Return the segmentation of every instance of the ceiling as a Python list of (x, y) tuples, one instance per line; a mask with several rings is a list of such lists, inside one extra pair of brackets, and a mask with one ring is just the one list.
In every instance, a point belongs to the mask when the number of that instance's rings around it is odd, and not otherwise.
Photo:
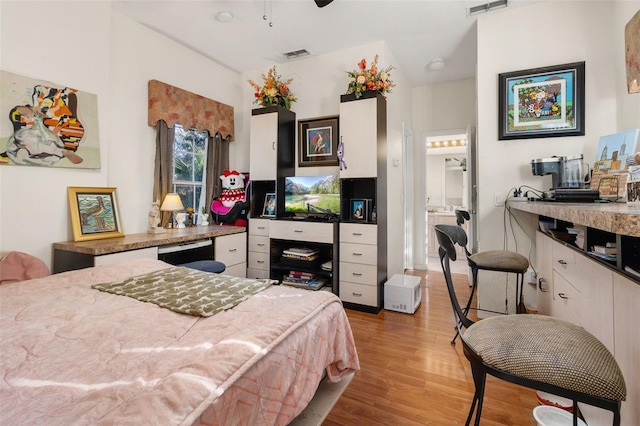
[[(283, 53), (305, 49), (315, 56), (384, 40), (397, 59), (397, 64), (381, 63), (382, 67), (392, 65), (402, 70), (413, 87), (468, 78), (475, 76), (476, 52), (476, 20), (479, 15), (467, 16), (467, 9), (494, 0), (461, 1), (451, 0), (336, 0), (320, 9), (313, 0), (157, 0), (113, 0), (114, 9), (136, 21), (153, 29), (215, 61), (237, 72), (264, 70), (289, 61)], [(427, 66), (431, 60), (439, 57), (446, 61), (445, 69), (432, 72)], [(529, 4), (539, 0), (510, 0), (509, 9)], [(224, 11), (232, 13), (230, 22), (219, 22), (215, 16)], [(502, 8), (486, 13), (500, 13), (506, 9)], [(359, 58), (355, 58), (353, 69), (357, 68)]]

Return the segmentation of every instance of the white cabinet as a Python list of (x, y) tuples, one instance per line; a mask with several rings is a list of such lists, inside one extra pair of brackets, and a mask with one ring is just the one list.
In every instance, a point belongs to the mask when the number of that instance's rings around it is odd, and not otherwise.
[(250, 123), (250, 171), (252, 180), (275, 180), (277, 176), (277, 163), (278, 125), (278, 112), (268, 113), (269, 114), (252, 115)]
[[(457, 225), (455, 213), (435, 213), (428, 213), (428, 217), (427, 221), (428, 225), (428, 254), (432, 256), (438, 256), (438, 248), (439, 246), (435, 232), (435, 225), (441, 224), (448, 225)], [(464, 255), (464, 249), (457, 245), (455, 246), (457, 254)], [(467, 229), (466, 222), (462, 226), (466, 233)]]
[(552, 295), (554, 291), (553, 284), (553, 274), (551, 250), (553, 241), (542, 233), (538, 231), (536, 234), (536, 247), (537, 293), (536, 308), (539, 314), (547, 315), (551, 315)]
[(269, 252), (270, 248), (269, 231), (270, 219), (250, 218), (249, 223), (248, 264), (247, 277), (252, 278), (257, 278), (261, 279), (270, 277), (270, 257)]
[(364, 224), (342, 223), (340, 229), (340, 252), (339, 297), (345, 302), (374, 307), (378, 306), (380, 302), (380, 294), (377, 274), (378, 270), (378, 257), (377, 235), (378, 229), (376, 225)]
[(378, 177), (377, 164), (377, 138), (378, 134), (377, 117), (377, 98), (371, 98), (340, 103), (340, 138), (344, 145), (344, 158), (347, 164), (347, 168), (340, 171), (340, 178)]
[(247, 234), (245, 232), (223, 236), (214, 238), (214, 260), (224, 263), (226, 268), (223, 274), (240, 277), (246, 277), (246, 271), (247, 267), (246, 258), (247, 245), (246, 244)]
[(150, 247), (148, 248), (140, 249), (97, 256), (94, 257), (94, 266), (111, 265), (135, 259), (158, 259), (158, 247)]

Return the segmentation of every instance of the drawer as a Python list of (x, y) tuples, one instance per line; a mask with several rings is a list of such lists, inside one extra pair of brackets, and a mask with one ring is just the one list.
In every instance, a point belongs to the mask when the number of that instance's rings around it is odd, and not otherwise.
[(365, 224), (358, 224), (344, 223), (340, 225), (340, 242), (347, 243), (352, 243), (376, 245), (377, 243), (377, 225)]
[(247, 269), (247, 264), (244, 262), (238, 264), (232, 265), (226, 268), (223, 274), (226, 275), (237, 277), (244, 278), (246, 277)]
[(270, 277), (270, 271), (261, 269), (247, 268), (247, 278), (258, 279), (269, 279)]
[(344, 262), (340, 261), (340, 281), (344, 280), (370, 286), (377, 287), (377, 265), (368, 265)]
[(214, 238), (214, 250), (215, 260), (219, 261), (228, 266), (246, 262), (246, 232), (218, 237)]
[(364, 305), (373, 306), (377, 306), (377, 298), (378, 286), (371, 286), (345, 281), (340, 281), (340, 298), (342, 301)]
[(271, 221), (270, 219), (256, 219), (252, 218), (248, 221), (249, 223), (249, 234), (252, 236), (256, 235), (267, 236), (269, 235), (269, 225)]
[(97, 256), (94, 257), (94, 266), (107, 265), (111, 265), (134, 259), (158, 259), (158, 247), (150, 247), (148, 248), (140, 249)]
[(377, 265), (377, 245), (358, 244), (350, 243), (340, 243), (340, 262), (346, 262), (364, 264), (373, 265)]
[(255, 236), (250, 234), (249, 237), (249, 244), (248, 248), (249, 252), (269, 253), (270, 247), (270, 242), (268, 236), (263, 236), (259, 235)]
[(578, 254), (572, 249), (560, 244), (555, 241), (552, 245), (552, 264), (553, 270), (557, 271), (561, 275), (569, 282), (574, 282), (578, 276), (578, 273), (576, 265), (576, 257)]
[(269, 270), (270, 266), (270, 258), (269, 253), (249, 252), (248, 255), (248, 266), (249, 268)]
[(274, 220), (269, 225), (269, 238), (312, 242), (326, 243), (333, 244), (333, 223), (302, 222), (298, 221)]

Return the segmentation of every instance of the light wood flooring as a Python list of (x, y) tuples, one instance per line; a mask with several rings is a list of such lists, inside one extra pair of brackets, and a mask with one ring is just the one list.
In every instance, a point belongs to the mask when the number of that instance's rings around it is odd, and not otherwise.
[[(322, 425), (463, 425), (472, 401), (474, 389), (469, 363), (464, 355), (459, 341), (453, 346), (450, 342), (455, 334), (453, 314), (441, 271), (408, 271), (407, 274), (420, 276), (423, 293), (421, 305), (414, 315), (383, 310), (377, 315), (347, 310), (359, 355), (361, 368)], [(534, 390), (509, 383), (489, 376), (487, 379), (481, 425), (537, 425), (531, 412), (537, 404)], [(460, 300), (466, 300), (469, 293), (467, 275), (453, 274)]]

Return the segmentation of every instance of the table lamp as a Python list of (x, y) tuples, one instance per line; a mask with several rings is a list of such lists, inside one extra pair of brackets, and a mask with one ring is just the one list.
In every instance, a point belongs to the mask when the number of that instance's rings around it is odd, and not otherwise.
[(167, 226), (167, 228), (174, 228), (175, 211), (183, 210), (184, 208), (180, 198), (179, 194), (175, 193), (168, 193), (165, 197), (163, 202), (160, 208), (161, 211), (171, 211), (171, 218), (170, 222)]

